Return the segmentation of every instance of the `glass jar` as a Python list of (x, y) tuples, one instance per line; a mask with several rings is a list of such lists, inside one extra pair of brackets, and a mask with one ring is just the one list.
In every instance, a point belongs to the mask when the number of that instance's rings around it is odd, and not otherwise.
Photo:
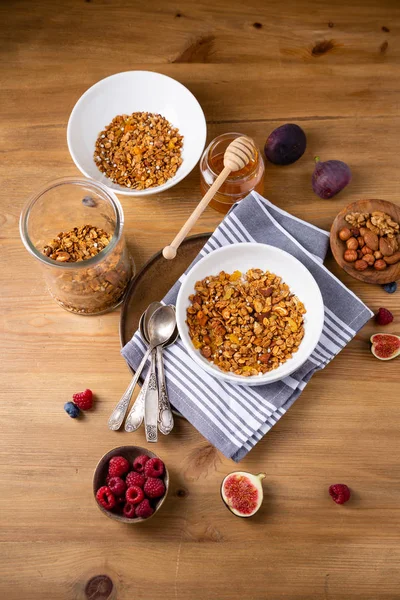
[[(210, 202), (210, 206), (222, 213), (227, 213), (233, 204), (247, 196), (253, 189), (262, 194), (264, 186), (264, 171), (265, 171), (263, 159), (258, 148), (256, 148), (256, 154), (254, 159), (242, 169), (231, 173)], [(234, 139), (243, 135), (239, 133), (226, 133), (215, 138), (204, 151), (200, 161), (200, 183), (202, 196), (206, 193), (223, 169), (223, 160), (225, 151), (228, 146)]]
[[(113, 309), (121, 303), (128, 283), (133, 275), (134, 265), (125, 243), (123, 232), (124, 219), (121, 205), (113, 192), (97, 182), (72, 177), (57, 180), (46, 185), (31, 197), (22, 211), (20, 221), (20, 234), (26, 248), (40, 263), (49, 290), (54, 299), (65, 309), (78, 314), (90, 315), (103, 313)], [(108, 244), (97, 254), (88, 258), (74, 262), (60, 262), (47, 256), (43, 252), (58, 246), (55, 240), (61, 231), (65, 233), (86, 225), (105, 231), (111, 238)], [(90, 247), (97, 244), (91, 240), (89, 234), (84, 238), (85, 231), (73, 240), (87, 255)]]

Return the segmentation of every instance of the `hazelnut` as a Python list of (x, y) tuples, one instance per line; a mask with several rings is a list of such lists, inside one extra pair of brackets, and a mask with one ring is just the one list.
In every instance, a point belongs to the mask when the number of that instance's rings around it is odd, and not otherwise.
[(354, 267), (355, 265), (356, 270), (361, 271), (363, 271), (368, 268), (368, 264), (365, 260), (361, 259), (356, 261)]
[(369, 247), (365, 245), (365, 247), (364, 245), (361, 251), (363, 255), (366, 254), (371, 254), (374, 252)]
[(363, 260), (368, 263), (369, 266), (371, 266), (373, 265), (375, 261), (375, 257), (371, 254), (367, 254), (363, 256)]
[(384, 270), (387, 266), (386, 262), (384, 260), (380, 259), (377, 259), (374, 264), (374, 268), (379, 271)]
[(359, 236), (358, 239), (358, 244), (360, 248), (364, 247), (365, 246), (365, 242), (363, 237), (361, 236)]
[(357, 255), (357, 251), (355, 250), (347, 249), (344, 253), (344, 260), (347, 262), (352, 262), (356, 261), (358, 257)]
[(356, 238), (352, 237), (346, 241), (346, 243), (347, 249), (352, 250), (356, 250), (358, 247), (358, 242)]
[(351, 231), (350, 229), (352, 236), (353, 236), (357, 238), (360, 234), (360, 230), (357, 228), (351, 228)]
[(382, 252), (381, 252), (378, 250), (373, 253), (376, 260), (377, 259), (381, 259), (383, 257)]
[(344, 227), (339, 231), (338, 236), (342, 241), (346, 241), (351, 237), (351, 233), (349, 228), (345, 227)]

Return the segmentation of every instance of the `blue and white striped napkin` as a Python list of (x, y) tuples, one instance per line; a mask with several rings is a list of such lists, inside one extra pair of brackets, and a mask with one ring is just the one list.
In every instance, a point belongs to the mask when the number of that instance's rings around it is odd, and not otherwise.
[[(360, 300), (322, 265), (330, 242), (328, 233), (279, 209), (254, 191), (247, 198), (236, 204), (215, 231), (192, 264), (217, 248), (237, 242), (257, 242), (270, 244), (289, 252), (305, 265), (317, 281), (324, 299), (325, 315), (323, 331), (319, 343), (310, 357), (296, 372), (278, 382), (256, 387), (235, 386), (218, 380), (199, 368), (189, 356), (180, 340), (164, 352), (167, 385), (170, 401), (193, 425), (206, 438), (226, 456), (237, 462), (242, 459), (285, 413), (299, 396), (314, 373), (323, 368), (341, 351), (373, 314)], [(133, 338), (122, 350), (122, 354), (134, 370), (138, 367), (146, 348), (137, 331)], [(175, 304), (179, 288), (185, 273), (162, 300), (167, 304)]]

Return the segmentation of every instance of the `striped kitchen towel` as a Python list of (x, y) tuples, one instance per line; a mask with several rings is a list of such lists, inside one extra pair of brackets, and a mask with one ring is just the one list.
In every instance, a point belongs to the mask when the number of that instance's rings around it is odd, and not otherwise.
[[(317, 346), (307, 361), (294, 373), (280, 381), (266, 385), (254, 387), (237, 386), (220, 381), (200, 369), (189, 356), (180, 340), (164, 351), (166, 378), (170, 401), (193, 425), (206, 438), (226, 456), (236, 461), (242, 459), (285, 413), (299, 396), (314, 373), (324, 368), (346, 345), (373, 314), (359, 299), (323, 266), (329, 243), (329, 233), (301, 220), (278, 208), (258, 194), (254, 192), (233, 207), (200, 252), (193, 264), (212, 251), (223, 246), (239, 242), (256, 242), (270, 244), (289, 252), (304, 264), (312, 274), (320, 287), (324, 302), (325, 312), (323, 332)], [(146, 348), (138, 331), (123, 349), (121, 353), (134, 370), (139, 364)], [(167, 304), (175, 304), (179, 288), (185, 273), (162, 300)]]

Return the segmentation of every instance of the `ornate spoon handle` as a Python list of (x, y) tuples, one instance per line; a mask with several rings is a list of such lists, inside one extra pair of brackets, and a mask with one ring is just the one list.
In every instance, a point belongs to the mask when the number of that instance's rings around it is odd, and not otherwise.
[(112, 430), (117, 431), (121, 426), (130, 402), (133, 392), (143, 368), (150, 353), (152, 349), (149, 348), (143, 358), (131, 382), (118, 403), (110, 417), (108, 423), (108, 427)]
[(174, 421), (172, 412), (167, 393), (163, 361), (163, 351), (160, 345), (157, 349), (157, 366), (159, 386), (159, 401), (158, 424), (159, 431), (164, 435), (168, 435), (172, 430), (174, 426)]
[(156, 373), (156, 349), (154, 349), (151, 356), (152, 360), (151, 365), (151, 371), (149, 383), (146, 392), (144, 414), (145, 424), (146, 442), (157, 442), (158, 440), (157, 428), (158, 408), (158, 393)]
[(133, 432), (137, 430), (143, 422), (144, 414), (144, 403), (146, 391), (149, 383), (151, 373), (150, 368), (143, 384), (140, 392), (137, 397), (135, 402), (131, 409), (125, 422), (125, 431), (129, 432)]

